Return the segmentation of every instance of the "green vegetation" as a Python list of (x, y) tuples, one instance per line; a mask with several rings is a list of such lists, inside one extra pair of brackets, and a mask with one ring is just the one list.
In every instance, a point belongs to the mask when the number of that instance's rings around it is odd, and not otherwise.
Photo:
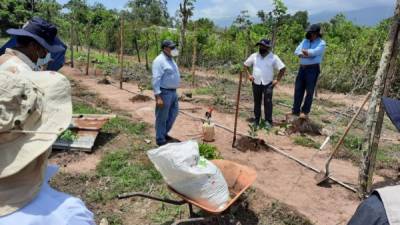
[(221, 156), (216, 146), (209, 144), (205, 143), (201, 143), (200, 145), (199, 143), (199, 149), (200, 155), (209, 160), (217, 159), (221, 159)]
[(315, 142), (314, 140), (306, 136), (297, 136), (295, 137), (294, 138), (294, 143), (298, 145), (305, 146), (303, 147), (308, 147), (318, 149), (320, 147), (320, 143)]
[(126, 119), (120, 117), (116, 117), (111, 119), (103, 126), (102, 131), (111, 133), (122, 132), (133, 135), (142, 135), (144, 132), (146, 128), (146, 124), (142, 122), (134, 123)]
[(77, 136), (76, 132), (72, 131), (68, 129), (64, 131), (59, 137), (60, 140), (68, 142), (72, 142), (76, 140), (77, 138)]
[[(388, 145), (380, 144), (379, 149), (377, 153), (377, 168), (398, 168), (399, 159), (400, 153), (400, 144), (390, 144)], [(360, 148), (362, 141), (362, 137), (352, 134), (348, 134), (343, 142), (342, 147), (344, 150), (339, 153), (340, 157), (348, 158), (352, 160), (356, 163), (359, 163), (359, 158), (360, 160), (361, 154)], [(332, 144), (336, 144), (342, 134), (339, 133), (332, 136)]]
[(154, 167), (149, 163), (133, 161), (138, 154), (132, 151), (124, 150), (119, 150), (106, 154), (97, 166), (96, 171), (97, 175), (101, 178), (107, 178), (108, 182), (107, 184), (108, 188), (106, 191), (92, 190), (89, 194), (89, 198), (94, 201), (101, 202), (109, 200), (113, 198), (118, 194), (126, 192), (137, 191), (142, 191), (146, 192), (152, 185), (161, 183), (162, 177)]
[(215, 87), (207, 86), (205, 87), (201, 87), (194, 89), (194, 92), (192, 92), (196, 95), (213, 95), (215, 92)]
[[(64, 6), (54, 1), (40, 0), (31, 2), (12, 0), (8, 0), (1, 3), (0, 12), (4, 17), (0, 26), (0, 31), (4, 35), (6, 29), (23, 25), (33, 15), (41, 16), (58, 25), (60, 34), (67, 44), (72, 44), (75, 58), (87, 59), (86, 51), (89, 47), (97, 50), (92, 52), (92, 59), (94, 54), (100, 55), (95, 57), (101, 68), (106, 70), (109, 65), (114, 65), (118, 62), (115, 56), (107, 56), (111, 52), (117, 52), (119, 45), (120, 17), (125, 16), (124, 28), (125, 32), (124, 52), (135, 57), (138, 62), (145, 62), (146, 68), (150, 69), (151, 60), (160, 52), (159, 45), (160, 41), (167, 38), (184, 44), (179, 60), (181, 65), (189, 67), (192, 63), (193, 51), (196, 47), (197, 57), (196, 65), (205, 68), (210, 68), (221, 73), (231, 73), (236, 74), (240, 69), (244, 59), (257, 49), (253, 45), (261, 38), (268, 37), (276, 41), (274, 52), (282, 58), (291, 73), (286, 79), (292, 82), (298, 67), (298, 59), (292, 52), (304, 37), (304, 30), (309, 24), (308, 11), (299, 11), (288, 14), (289, 10), (282, 0), (275, 0), (271, 11), (260, 10), (256, 15), (252, 15), (247, 11), (242, 11), (228, 28), (222, 29), (218, 27), (208, 18), (190, 19), (194, 11), (194, 1), (188, 1), (188, 11), (178, 13), (176, 17), (169, 15), (167, 8), (167, 1), (150, 1), (130, 0), (124, 9), (120, 11), (106, 9), (102, 4), (96, 3), (91, 5), (81, 0), (69, 0)], [(328, 46), (319, 83), (320, 87), (340, 92), (349, 92), (362, 93), (367, 91), (372, 85), (383, 47), (383, 43), (386, 38), (390, 20), (385, 20), (373, 27), (357, 26), (347, 19), (342, 14), (338, 14), (329, 21), (321, 24)], [(392, 94), (397, 96), (400, 85), (400, 77), (395, 83)], [(259, 16), (261, 22), (253, 23), (249, 18)]]
[(105, 113), (94, 108), (89, 106), (89, 105), (82, 103), (74, 103), (73, 106), (73, 113), (76, 114), (98, 114)]

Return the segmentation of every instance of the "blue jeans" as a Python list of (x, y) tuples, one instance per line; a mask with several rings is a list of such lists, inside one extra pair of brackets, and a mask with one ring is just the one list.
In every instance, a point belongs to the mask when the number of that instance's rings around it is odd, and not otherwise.
[[(306, 114), (310, 114), (315, 89), (320, 72), (320, 68), (318, 64), (314, 65), (311, 65), (303, 67), (303, 66), (300, 67), (295, 83), (294, 102), (292, 112), (295, 115), (299, 115), (301, 112)], [(302, 107), (301, 106), (304, 98), (304, 103)], [(305, 100), (304, 95), (306, 91)]]
[(166, 137), (168, 133), (171, 129), (175, 121), (179, 111), (178, 98), (176, 90), (165, 89), (161, 89), (161, 92), (160, 96), (164, 102), (164, 106), (162, 108), (156, 107), (155, 113), (156, 117), (155, 127), (156, 131), (156, 141), (158, 145), (162, 145), (166, 143)]

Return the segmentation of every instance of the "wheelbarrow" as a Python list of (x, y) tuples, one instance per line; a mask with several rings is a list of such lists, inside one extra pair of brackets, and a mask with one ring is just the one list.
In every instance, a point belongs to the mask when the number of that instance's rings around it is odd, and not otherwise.
[[(254, 182), (257, 176), (256, 171), (248, 167), (231, 161), (225, 160), (211, 160), (221, 171), (228, 185), (229, 190), (231, 199), (223, 208), (218, 209), (214, 208), (210, 208), (199, 203), (179, 193), (172, 188), (168, 186), (168, 189), (183, 200), (173, 200), (171, 199), (158, 197), (144, 193), (138, 192), (126, 193), (118, 195), (118, 198), (121, 199), (133, 197), (142, 197), (157, 201), (163, 202), (174, 205), (182, 205), (187, 204), (189, 208), (190, 218), (186, 219), (177, 220), (171, 225), (177, 225), (182, 223), (206, 221), (211, 218), (217, 216), (226, 211), (235, 203), (238, 199)], [(213, 216), (209, 218), (201, 217), (196, 217), (196, 216), (193, 210), (193, 205), (199, 208), (207, 213)]]

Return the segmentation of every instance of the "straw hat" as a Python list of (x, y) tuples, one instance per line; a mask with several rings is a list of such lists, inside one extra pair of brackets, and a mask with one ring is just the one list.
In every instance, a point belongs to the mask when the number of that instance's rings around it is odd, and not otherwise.
[[(44, 155), (49, 150), (59, 134), (65, 130), (70, 124), (72, 115), (72, 108), (69, 82), (63, 75), (53, 72), (25, 72), (18, 74), (14, 74), (4, 71), (0, 71), (0, 185), (2, 181), (17, 177), (36, 160)], [(40, 189), (40, 185), (36, 185), (33, 181), (32, 187), (33, 191), (29, 191), (31, 195), (26, 197), (25, 202), (20, 199), (18, 205), (23, 206), (29, 202)], [(9, 206), (7, 202), (0, 202), (0, 216), (9, 214), (17, 209)], [(0, 200), (6, 196), (1, 196), (4, 193), (0, 193)], [(0, 186), (0, 190), (6, 185), (3, 182), (3, 187)], [(40, 161), (45, 163), (45, 159)], [(32, 181), (37, 180), (32, 177)]]

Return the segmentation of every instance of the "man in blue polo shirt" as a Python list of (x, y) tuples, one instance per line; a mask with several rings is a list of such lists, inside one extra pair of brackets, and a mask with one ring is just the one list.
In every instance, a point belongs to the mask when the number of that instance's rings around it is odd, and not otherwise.
[[(306, 37), (295, 50), (295, 55), (300, 58), (300, 68), (295, 83), (294, 102), (292, 110), (292, 114), (296, 116), (300, 116), (302, 118), (307, 118), (309, 113), (310, 113), (313, 100), (313, 97), (319, 74), (320, 74), (320, 65), (322, 61), (325, 50), (326, 45), (325, 41), (321, 39), (322, 37), (321, 32), (321, 28), (319, 24), (312, 24), (307, 30)], [(301, 106), (303, 102), (304, 98), (304, 103), (302, 107)], [(304, 97), (305, 92), (306, 93), (305, 100)]]
[(180, 73), (178, 67), (173, 58), (179, 55), (179, 52), (176, 47), (175, 43), (169, 40), (164, 40), (161, 45), (162, 51), (160, 55), (153, 61), (152, 70), (153, 77), (152, 78), (152, 83), (154, 92), (156, 99), (156, 120), (155, 124), (156, 134), (156, 142), (158, 146), (164, 145), (169, 141), (174, 140), (168, 134), (172, 127), (175, 121), (179, 111), (178, 98), (176, 91), (180, 84)]

